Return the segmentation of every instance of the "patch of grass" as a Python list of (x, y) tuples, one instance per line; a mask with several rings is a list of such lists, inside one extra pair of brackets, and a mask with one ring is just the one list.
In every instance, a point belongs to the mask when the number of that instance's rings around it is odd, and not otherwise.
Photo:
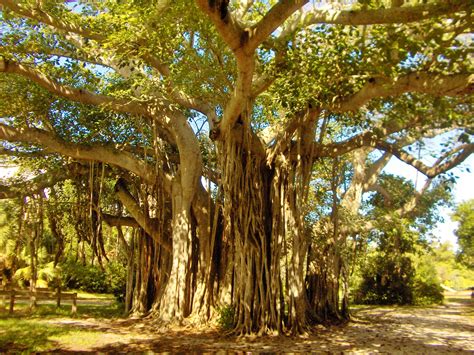
[[(15, 303), (14, 313), (11, 315), (5, 310), (0, 313), (0, 319), (24, 317), (39, 317), (44, 318), (59, 317), (71, 317), (71, 305), (70, 301), (63, 302), (58, 309), (53, 301), (46, 303), (43, 301), (39, 301), (35, 310), (30, 311), (28, 301)], [(85, 301), (79, 300), (77, 306), (77, 311), (76, 318), (120, 318), (124, 316), (123, 311), (123, 305), (111, 299), (110, 302), (106, 302), (92, 303), (93, 298), (90, 298)]]
[(90, 293), (85, 291), (77, 290), (68, 290), (67, 292), (73, 293), (77, 293), (78, 298), (83, 299), (92, 299), (115, 300), (114, 295), (110, 294), (106, 294)]
[(56, 348), (56, 343), (49, 338), (52, 336), (57, 336), (69, 331), (68, 327), (52, 325), (36, 320), (12, 318), (8, 319), (0, 319), (0, 351), (3, 352), (7, 351), (12, 352), (27, 352), (52, 350)]
[[(9, 314), (7, 310), (0, 311), (0, 352), (26, 352), (49, 351), (69, 346), (73, 346), (79, 349), (82, 347), (87, 348), (98, 342), (104, 334), (99, 331), (73, 328), (75, 326), (50, 324), (48, 320), (56, 318), (71, 318), (71, 302), (63, 303), (58, 309), (54, 302), (46, 303), (40, 302), (34, 311), (30, 311), (28, 302), (17, 302), (13, 314)], [(111, 302), (103, 302), (106, 297), (93, 297), (90, 293), (85, 304), (77, 303), (77, 315), (73, 318), (117, 318), (123, 316), (123, 306), (111, 299)], [(101, 301), (94, 304), (94, 300)]]
[(96, 330), (78, 330), (72, 326), (51, 324), (40, 319), (20, 319), (16, 317), (8, 319), (0, 319), (0, 352), (26, 352), (24, 353), (50, 351), (66, 348), (73, 347), (77, 349), (92, 347), (99, 342), (104, 337), (103, 332)]

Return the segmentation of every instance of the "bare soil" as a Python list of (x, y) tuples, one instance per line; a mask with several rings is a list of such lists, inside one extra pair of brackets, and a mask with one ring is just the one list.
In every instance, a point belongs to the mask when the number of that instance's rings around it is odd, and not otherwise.
[(58, 344), (57, 352), (143, 352), (202, 353), (314, 353), (342, 352), (359, 353), (403, 353), (424, 354), (443, 353), (474, 354), (474, 302), (467, 293), (460, 295), (451, 295), (443, 305), (430, 307), (361, 307), (353, 310), (353, 320), (347, 324), (339, 326), (317, 327), (309, 335), (297, 337), (284, 337), (270, 336), (257, 338), (224, 336), (218, 329), (197, 329), (193, 327), (169, 328), (159, 328), (147, 321), (135, 319), (118, 320), (74, 319), (50, 319), (45, 321), (59, 325), (67, 325), (79, 329), (100, 331), (100, 337), (91, 345)]

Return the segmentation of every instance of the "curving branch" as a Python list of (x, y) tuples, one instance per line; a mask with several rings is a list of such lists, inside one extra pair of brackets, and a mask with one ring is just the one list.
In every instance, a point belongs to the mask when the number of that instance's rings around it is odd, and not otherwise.
[(90, 169), (78, 163), (73, 163), (65, 166), (60, 169), (57, 169), (44, 173), (33, 178), (20, 183), (16, 183), (9, 185), (0, 185), (0, 199), (4, 199), (20, 197), (39, 193), (46, 188), (54, 186), (57, 183), (74, 177), (88, 174)]
[(39, 71), (15, 62), (0, 57), (0, 72), (15, 74), (28, 78), (52, 93), (76, 102), (98, 106), (106, 106), (117, 112), (147, 116), (149, 113), (146, 106), (135, 101), (115, 98), (103, 95), (93, 93), (87, 90), (75, 88), (60, 84), (54, 80), (48, 77)]
[(328, 10), (314, 9), (308, 12), (299, 24), (300, 26), (304, 27), (316, 24), (328, 24), (351, 25), (355, 26), (364, 25), (387, 24), (399, 24), (415, 22), (427, 19), (453, 14), (462, 11), (467, 11), (472, 10), (472, 2), (469, 0), (443, 0), (436, 3), (419, 5), (374, 9), (350, 10)]
[(337, 157), (359, 148), (366, 147), (376, 147), (378, 143), (391, 134), (401, 131), (408, 128), (413, 128), (422, 125), (424, 121), (421, 117), (416, 117), (406, 122), (395, 120), (386, 122), (381, 126), (359, 134), (353, 137), (341, 142), (329, 144), (323, 144), (316, 142), (313, 143), (313, 155), (315, 159), (322, 157)]
[[(131, 154), (125, 151), (119, 151), (112, 146), (96, 145), (84, 145), (67, 142), (56, 136), (46, 131), (34, 128), (14, 128), (4, 124), (0, 123), (0, 139), (12, 142), (21, 142), (40, 145), (50, 152), (57, 153), (77, 159), (92, 161), (99, 161), (120, 167), (133, 173), (142, 178), (148, 183), (153, 184), (156, 182), (155, 178), (156, 170), (151, 166), (137, 159)], [(165, 187), (169, 192), (171, 188), (171, 177), (161, 171), (161, 177), (164, 182)]]
[(212, 21), (218, 32), (226, 44), (235, 52), (245, 43), (247, 42), (249, 34), (243, 30), (233, 17), (229, 9), (229, 0), (195, 0), (198, 6), (210, 19)]
[(101, 41), (107, 37), (103, 35), (92, 31), (87, 29), (83, 26), (70, 23), (64, 21), (52, 16), (38, 7), (32, 9), (28, 9), (18, 4), (12, 0), (0, 0), (0, 5), (19, 15), (45, 24), (62, 31), (79, 35), (86, 38), (98, 41)]
[(101, 214), (101, 219), (106, 222), (109, 226), (114, 227), (126, 226), (135, 228), (139, 228), (140, 226), (136, 220), (132, 217), (117, 216), (104, 213)]
[(365, 105), (372, 99), (398, 96), (408, 92), (416, 92), (434, 95), (435, 96), (454, 96), (473, 93), (474, 87), (474, 74), (464, 74), (442, 75), (433, 74), (425, 72), (415, 72), (399, 77), (393, 81), (377, 78), (372, 78), (356, 93), (338, 101), (333, 105), (326, 108), (334, 112), (341, 112), (354, 111)]
[(472, 154), (474, 153), (474, 144), (464, 144), (454, 148), (446, 153), (441, 157), (438, 160), (432, 167), (428, 166), (410, 154), (404, 151), (395, 145), (384, 142), (376, 143), (377, 148), (382, 150), (388, 152), (407, 164), (413, 167), (431, 179), (446, 172), (451, 169), (460, 164)]
[(250, 30), (250, 37), (248, 43), (248, 50), (253, 51), (262, 43), (278, 28), (294, 13), (302, 8), (306, 4), (310, 1), (307, 0), (282, 0), (272, 7), (259, 23)]
[(133, 218), (145, 231), (150, 237), (158, 243), (165, 249), (171, 253), (172, 249), (170, 242), (165, 239), (163, 235), (159, 233), (155, 226), (152, 219), (147, 216), (143, 211), (141, 207), (127, 189), (125, 181), (123, 179), (119, 179), (115, 186), (115, 191), (117, 196), (123, 205), (128, 211)]

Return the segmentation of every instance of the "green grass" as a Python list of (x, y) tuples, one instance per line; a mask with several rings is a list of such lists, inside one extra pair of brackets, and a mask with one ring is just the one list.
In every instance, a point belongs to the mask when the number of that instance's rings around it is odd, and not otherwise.
[(51, 304), (39, 304), (35, 310), (31, 311), (30, 312), (28, 304), (15, 304), (15, 310), (12, 315), (5, 311), (0, 312), (0, 319), (17, 318), (22, 318), (26, 317), (31, 318), (53, 318), (60, 317), (83, 318), (106, 318), (106, 319), (123, 317), (123, 308), (119, 303), (115, 303), (106, 306), (100, 305), (77, 305), (77, 313), (74, 317), (71, 313), (71, 305), (63, 305), (59, 308)]
[[(68, 344), (78, 346), (92, 346), (103, 336), (101, 331), (86, 329), (78, 329), (71, 325), (63, 325), (51, 324), (51, 320), (57, 318), (65, 319), (106, 318), (118, 318), (123, 316), (123, 308), (116, 302), (101, 304), (83, 304), (78, 303), (76, 317), (71, 316), (71, 303), (62, 304), (58, 309), (55, 304), (45, 304), (40, 302), (34, 311), (30, 311), (27, 303), (16, 303), (14, 314), (9, 314), (7, 310), (0, 311), (0, 352), (26, 352), (51, 351), (61, 348)], [(104, 300), (104, 296), (95, 297), (90, 293), (87, 300)]]
[(0, 351), (19, 352), (30, 352), (54, 350), (57, 346), (57, 342), (51, 339), (53, 337), (59, 337), (71, 331), (71, 328), (67, 326), (61, 326), (49, 324), (40, 320), (30, 319), (23, 319), (16, 317), (8, 319), (0, 319)]

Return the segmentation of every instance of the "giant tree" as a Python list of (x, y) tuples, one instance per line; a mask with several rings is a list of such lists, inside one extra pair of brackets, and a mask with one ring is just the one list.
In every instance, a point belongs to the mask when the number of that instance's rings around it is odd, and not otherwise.
[[(145, 238), (140, 247), (140, 271), (135, 279), (142, 293), (140, 309), (168, 321), (210, 317), (214, 305), (230, 303), (235, 311), (235, 329), (241, 333), (275, 331), (301, 332), (313, 320), (321, 320), (307, 295), (308, 251), (313, 247), (309, 223), (311, 186), (318, 183), (317, 167), (363, 147), (374, 148), (394, 155), (422, 169), (430, 169), (396, 142), (399, 137), (415, 131), (420, 139), (429, 128), (467, 127), (473, 78), (468, 56), (472, 6), (469, 1), (359, 1), (343, 5), (314, 1), (111, 1), (66, 5), (58, 1), (22, 1), (2, 0), (2, 29), (0, 70), (3, 74), (1, 140), (32, 145), (43, 153), (67, 156), (78, 161), (99, 162), (118, 179), (115, 192), (128, 213), (142, 229)], [(463, 161), (474, 148), (467, 142), (454, 146), (441, 160), (450, 167)], [(456, 113), (442, 117), (430, 115), (430, 107)], [(33, 102), (40, 95), (46, 98), (38, 106)], [(209, 132), (210, 140), (201, 135), (202, 127)], [(13, 101), (10, 89), (18, 93)]]

